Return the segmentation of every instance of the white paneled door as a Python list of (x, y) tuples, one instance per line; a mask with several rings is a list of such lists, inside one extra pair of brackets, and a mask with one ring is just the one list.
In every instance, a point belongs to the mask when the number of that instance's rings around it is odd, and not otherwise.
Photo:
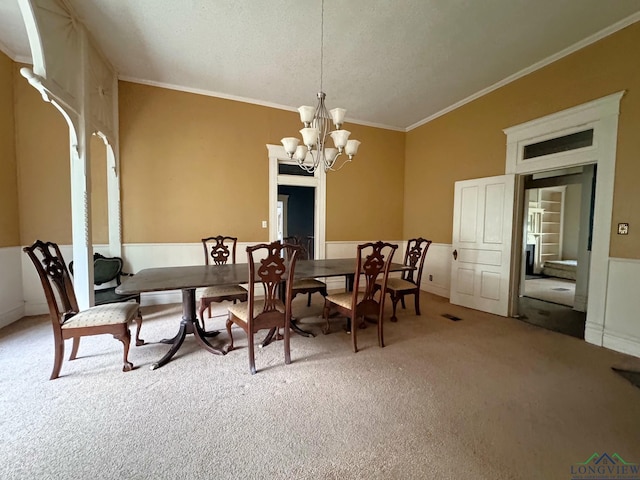
[(451, 303), (508, 317), (512, 230), (514, 202), (515, 178), (514, 174), (455, 182), (453, 233), (453, 251), (450, 299)]

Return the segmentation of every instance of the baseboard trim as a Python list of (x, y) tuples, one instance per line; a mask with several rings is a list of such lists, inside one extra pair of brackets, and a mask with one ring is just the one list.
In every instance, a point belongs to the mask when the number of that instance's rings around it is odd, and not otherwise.
[(629, 337), (622, 337), (610, 332), (605, 332), (603, 338), (602, 346), (623, 353), (635, 356), (640, 358), (640, 339)]
[(19, 305), (4, 312), (0, 313), (0, 328), (4, 327), (16, 321), (25, 316), (25, 307), (24, 303)]
[(585, 326), (585, 341), (591, 344), (599, 346), (603, 346), (603, 326), (599, 324), (594, 324), (587, 322)]
[(421, 284), (421, 290), (434, 294), (441, 297), (448, 298), (450, 297), (450, 290), (446, 287), (434, 284), (430, 282), (426, 283), (423, 281)]

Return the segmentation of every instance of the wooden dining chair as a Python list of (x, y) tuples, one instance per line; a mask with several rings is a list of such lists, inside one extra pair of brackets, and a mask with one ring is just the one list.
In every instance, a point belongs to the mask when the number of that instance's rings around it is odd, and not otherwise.
[[(323, 297), (327, 297), (327, 287), (326, 283), (314, 278), (303, 278), (294, 280), (292, 291), (292, 300), (299, 294), (307, 294), (307, 307), (310, 307), (312, 294), (316, 293), (320, 293)], [(290, 245), (295, 245), (301, 248), (298, 253), (298, 260), (308, 260), (312, 251), (312, 237), (306, 237), (306, 239), (296, 236), (289, 236), (284, 238), (284, 243)]]
[(38, 240), (32, 246), (22, 248), (33, 262), (42, 284), (47, 302), (54, 335), (54, 365), (50, 380), (58, 378), (62, 365), (64, 353), (64, 340), (73, 338), (72, 349), (69, 360), (76, 359), (81, 337), (102, 334), (111, 334), (124, 345), (124, 358), (123, 371), (131, 371), (134, 365), (127, 360), (131, 336), (128, 327), (129, 322), (135, 319), (141, 320), (139, 303), (133, 302), (111, 303), (95, 306), (80, 312), (69, 272), (57, 244)]
[[(326, 324), (322, 332), (328, 335), (330, 331), (329, 314), (335, 312), (347, 318), (352, 337), (353, 352), (357, 352), (357, 327), (364, 328), (367, 317), (375, 316), (378, 329), (378, 343), (380, 347), (384, 347), (383, 327), (383, 315), (385, 298), (384, 289), (375, 289), (376, 281), (380, 279), (384, 287), (386, 285), (393, 256), (399, 245), (379, 241), (374, 243), (367, 243), (358, 245), (357, 250), (356, 266), (354, 277), (353, 291), (329, 295), (325, 297), (325, 302), (323, 314)], [(361, 275), (364, 280), (364, 288), (360, 291)], [(359, 318), (363, 318), (360, 324), (356, 323)]]
[[(404, 264), (412, 269), (403, 271), (400, 278), (393, 277), (388, 279), (386, 287), (384, 291), (389, 294), (392, 302), (393, 311), (390, 321), (397, 322), (396, 309), (398, 301), (400, 301), (404, 310), (406, 308), (404, 296), (409, 295), (414, 295), (415, 314), (420, 316), (420, 288), (424, 262), (427, 252), (432, 242), (421, 237), (408, 240), (407, 247), (404, 259)], [(383, 289), (382, 280), (376, 281), (376, 289)]]
[[(199, 317), (204, 331), (205, 329), (204, 311), (208, 309), (208, 317), (211, 318), (211, 303), (220, 303), (224, 301), (231, 301), (235, 304), (238, 301), (246, 301), (248, 297), (248, 291), (240, 285), (219, 286), (211, 286), (202, 290), (199, 305)], [(227, 264), (230, 260), (234, 265), (236, 262), (236, 253), (237, 237), (225, 236), (219, 235), (214, 237), (203, 238), (201, 241), (203, 246), (206, 265), (220, 265)]]
[[(249, 365), (251, 374), (256, 374), (254, 347), (254, 334), (263, 329), (283, 329), (283, 337), (285, 360), (285, 364), (289, 364), (291, 360), (290, 353), (290, 330), (292, 290), (295, 266), (299, 247), (293, 246), (286, 246), (278, 241), (268, 244), (263, 244), (247, 247), (249, 277), (248, 300), (229, 306), (229, 315), (226, 326), (230, 341), (226, 352), (234, 350), (234, 344), (231, 325), (236, 324), (247, 334), (248, 342)], [(256, 287), (261, 284), (264, 295), (263, 299), (256, 299)], [(285, 248), (290, 248), (290, 255), (285, 255)], [(284, 281), (284, 288), (281, 288)]]

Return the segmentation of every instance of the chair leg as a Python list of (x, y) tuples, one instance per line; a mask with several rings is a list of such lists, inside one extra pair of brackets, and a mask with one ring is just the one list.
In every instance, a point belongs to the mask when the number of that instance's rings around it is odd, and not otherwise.
[(415, 309), (416, 315), (420, 316), (421, 315), (420, 308), (420, 292), (418, 291), (414, 293), (415, 297)]
[(399, 300), (403, 300), (402, 301), (404, 307), (404, 297), (402, 296), (396, 296), (396, 294), (392, 293), (391, 294), (392, 306), (393, 312), (390, 320), (393, 322), (397, 322), (397, 318), (396, 314), (397, 304)]
[(114, 337), (123, 343), (124, 350), (123, 363), (123, 372), (131, 371), (133, 368), (133, 364), (128, 361), (128, 354), (130, 343), (131, 336), (129, 330), (125, 324), (125, 329), (123, 333), (113, 335)]
[(284, 325), (283, 330), (284, 330), (283, 337), (284, 348), (285, 360), (285, 364), (290, 364), (291, 362), (290, 347), (290, 328)]
[(323, 310), (323, 317), (326, 323), (325, 327), (322, 330), (325, 335), (329, 333), (330, 333), (329, 313), (330, 309), (328, 302), (327, 302), (325, 298), (325, 302)]
[(73, 337), (72, 350), (70, 355), (69, 360), (75, 360), (77, 356), (78, 348), (79, 350), (80, 337)]
[(209, 304), (208, 307), (208, 318), (211, 319), (212, 317), (212, 313), (211, 304)]
[(380, 312), (378, 316), (378, 342), (380, 347), (384, 347), (383, 328), (383, 312)]
[(350, 318), (351, 327), (352, 345), (354, 353), (358, 353), (357, 344), (357, 331), (359, 327), (355, 313), (352, 313), (351, 317)]
[(310, 292), (309, 291), (308, 296), (307, 307), (310, 307), (311, 303), (311, 299), (312, 293)]
[(56, 336), (54, 339), (54, 364), (50, 380), (58, 378), (61, 368), (63, 360), (64, 352), (64, 340)]
[(201, 323), (202, 329), (206, 331), (205, 325), (204, 314), (205, 309), (209, 308), (209, 318), (211, 318), (210, 305), (211, 304), (207, 304), (205, 297), (200, 299), (199, 310), (199, 316), (198, 314)]
[(232, 331), (231, 328), (233, 323), (229, 317), (226, 322), (226, 328), (228, 335), (230, 339), (230, 344), (226, 347), (226, 352), (232, 351), (234, 347)]
[(400, 296), (402, 307), (404, 309), (406, 309), (405, 300), (403, 295)]
[(248, 344), (249, 362), (250, 372), (252, 375), (256, 374), (255, 360), (254, 347), (254, 337), (253, 332), (248, 332)]
[(140, 332), (142, 325), (142, 319), (141, 310), (139, 309), (136, 317), (135, 318), (136, 326), (137, 324), (135, 343), (136, 346), (140, 346), (145, 344), (144, 340), (140, 338)]

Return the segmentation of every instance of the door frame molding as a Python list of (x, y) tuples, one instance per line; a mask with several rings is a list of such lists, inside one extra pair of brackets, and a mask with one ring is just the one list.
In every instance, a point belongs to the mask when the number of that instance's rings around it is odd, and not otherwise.
[[(587, 304), (587, 318), (585, 328), (585, 341), (601, 346), (603, 342), (608, 270), (614, 187), (618, 123), (620, 101), (626, 91), (621, 91), (587, 103), (502, 130), (507, 136), (507, 147), (505, 172), (523, 175), (587, 164), (597, 164), (593, 236), (589, 274), (589, 293)], [(592, 146), (524, 160), (523, 152), (525, 146), (531, 144), (588, 129), (594, 128), (594, 140)], [(518, 294), (514, 268), (519, 268), (520, 263), (513, 260), (519, 258), (521, 247), (521, 233), (515, 228), (513, 237), (512, 252), (512, 273), (510, 294), (512, 310), (516, 308), (515, 296)], [(524, 202), (521, 182), (516, 182), (517, 193), (514, 213), (515, 217), (519, 216)]]
[(297, 165), (297, 161), (289, 159), (282, 145), (267, 144), (269, 163), (269, 241), (277, 241), (277, 209), (278, 185), (313, 187), (315, 191), (314, 208), (314, 250), (316, 259), (326, 259), (326, 173), (323, 168), (319, 168), (315, 171), (313, 176), (279, 175), (278, 170), (278, 164), (288, 164)]

